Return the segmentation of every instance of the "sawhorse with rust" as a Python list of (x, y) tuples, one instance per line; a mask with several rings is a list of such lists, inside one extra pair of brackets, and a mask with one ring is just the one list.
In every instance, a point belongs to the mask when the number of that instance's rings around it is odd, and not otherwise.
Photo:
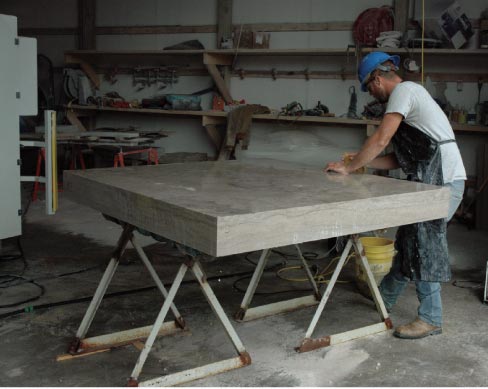
[[(128, 386), (170, 386), (180, 384), (215, 374), (249, 365), (251, 361), (250, 357), (219, 302), (208, 283), (199, 260), (199, 253), (187, 247), (179, 247), (185, 254), (186, 258), (180, 266), (169, 290), (165, 288), (153, 266), (134, 236), (134, 226), (122, 223), (123, 230), (113, 254), (100, 281), (95, 293), (79, 327), (75, 338), (68, 349), (68, 353), (58, 357), (58, 361), (75, 357), (97, 353), (145, 339), (144, 345), (132, 372), (128, 379)], [(193, 274), (207, 300), (237, 352), (237, 356), (214, 363), (140, 382), (139, 377), (145, 362), (157, 337), (186, 329), (186, 324), (173, 302), (185, 275), (189, 269)], [(117, 268), (126, 247), (130, 241), (164, 298), (164, 302), (153, 325), (89, 338), (85, 337)], [(174, 321), (164, 322), (170, 309), (175, 317)]]

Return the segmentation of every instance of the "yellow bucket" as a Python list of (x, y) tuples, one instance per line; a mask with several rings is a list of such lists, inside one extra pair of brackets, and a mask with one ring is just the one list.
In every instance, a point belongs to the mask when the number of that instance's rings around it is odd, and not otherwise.
[[(360, 240), (363, 246), (365, 254), (377, 285), (379, 285), (383, 278), (389, 271), (392, 265), (392, 261), (395, 254), (394, 241), (386, 238), (370, 237), (362, 237)], [(360, 258), (356, 256), (355, 263), (356, 283), (360, 291), (367, 294), (370, 294), (368, 285), (367, 284), (367, 277), (360, 263)]]

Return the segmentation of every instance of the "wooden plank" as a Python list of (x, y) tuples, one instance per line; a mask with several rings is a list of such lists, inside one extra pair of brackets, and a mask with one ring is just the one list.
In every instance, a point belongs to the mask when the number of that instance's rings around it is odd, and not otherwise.
[(96, 0), (78, 0), (78, 48), (81, 49), (96, 49), (96, 34), (95, 30), (96, 10)]
[(76, 354), (63, 354), (59, 355), (56, 357), (56, 361), (59, 362), (76, 358), (78, 358), (93, 355), (99, 353), (110, 351), (110, 347), (106, 349), (97, 350), (93, 351), (84, 353)]
[(397, 31), (401, 31), (404, 35), (408, 29), (408, 20), (409, 4), (409, 0), (394, 0), (394, 29)]
[[(215, 50), (205, 50), (205, 54), (224, 54), (229, 55), (250, 56), (324, 56), (344, 56), (348, 55), (348, 52), (347, 48), (306, 48), (304, 49), (237, 49)], [(351, 55), (350, 51), (349, 55)]]
[(86, 132), (87, 130), (85, 127), (78, 118), (78, 117), (76, 114), (76, 113), (69, 109), (67, 109), (66, 114), (67, 118), (70, 123), (70, 124), (75, 125), (78, 129), (79, 130), (83, 132)]
[[(439, 55), (463, 55), (461, 56), (470, 55), (488, 55), (488, 49), (461, 49), (439, 48), (428, 48), (424, 50), (424, 54)], [(420, 54), (422, 49), (418, 48), (407, 49), (405, 48), (388, 48), (387, 51), (391, 54), (400, 54), (409, 55), (413, 53), (416, 54)], [(360, 50), (364, 53), (367, 53), (375, 51), (385, 51), (385, 48), (364, 48)]]
[(100, 107), (92, 105), (88, 105), (88, 106), (72, 104), (72, 105), (65, 107), (69, 110), (75, 111), (78, 114), (86, 113), (109, 112), (117, 112), (137, 114), (147, 114), (167, 116), (184, 117), (200, 117), (204, 116), (221, 117), (226, 117), (228, 113), (221, 111), (192, 111), (170, 110), (143, 108), (126, 108), (104, 107)]
[[(243, 30), (259, 31), (266, 32), (271, 32), (316, 31), (351, 31), (353, 26), (354, 21), (330, 21), (332, 22), (312, 23), (261, 23), (243, 24), (242, 26)], [(241, 28), (241, 24), (233, 26), (235, 28)]]
[(364, 126), (370, 124), (378, 125), (381, 122), (378, 120), (373, 120), (353, 119), (342, 117), (330, 117), (308, 116), (286, 116), (274, 114), (258, 114), (253, 116), (253, 120), (261, 120), (290, 121), (300, 123), (314, 123), (333, 124), (337, 125), (341, 124), (346, 125), (357, 125)]
[(232, 40), (232, 18), (233, 0), (218, 0), (217, 5), (217, 39), (216, 46), (221, 49), (221, 45), (224, 40)]
[[(429, 78), (433, 81), (437, 82), (441, 81), (452, 82), (457, 82), (459, 81), (476, 83), (481, 80), (484, 83), (488, 82), (488, 73), (480, 74), (482, 73), (443, 73), (425, 72), (424, 75), (425, 78)], [(405, 73), (403, 77), (404, 80), (413, 81), (420, 81), (421, 75), (418, 73)]]
[(100, 82), (101, 82), (99, 77), (92, 65), (87, 62), (83, 60), (79, 62), (80, 66), (83, 71), (94, 85), (96, 89), (100, 89)]
[(19, 28), (19, 35), (22, 36), (35, 37), (39, 36), (60, 35), (78, 35), (78, 28), (64, 27), (44, 27), (42, 28)]
[(97, 35), (130, 35), (149, 34), (153, 35), (158, 34), (189, 34), (214, 33), (218, 30), (215, 25), (190, 25), (186, 26), (176, 25), (168, 25), (166, 26), (101, 26), (96, 28)]
[(125, 67), (152, 66), (157, 67), (181, 65), (186, 65), (182, 67), (202, 67), (202, 56), (205, 50), (121, 50), (107, 51), (85, 50), (70, 50), (65, 52), (65, 60), (69, 63), (81, 63), (81, 61), (88, 63), (92, 66), (108, 66), (112, 68), (115, 66)]
[(453, 123), (451, 122), (452, 127), (455, 132), (461, 132), (482, 133), (488, 133), (488, 126), (478, 125), (461, 124), (457, 123)]
[[(100, 26), (95, 29), (97, 35), (119, 35), (156, 34), (179, 34), (192, 33), (196, 34), (205, 33), (217, 33), (217, 25), (172, 25), (160, 26), (148, 25), (146, 26)], [(317, 31), (352, 31), (354, 21), (330, 21), (332, 22), (312, 23), (266, 23), (242, 24), (243, 30), (270, 32)], [(19, 28), (19, 35), (26, 36), (59, 35), (76, 35), (79, 30), (75, 28), (57, 27), (49, 27), (47, 28)], [(408, 20), (408, 30), (416, 30), (418, 27), (418, 22), (414, 20)], [(480, 27), (480, 19), (470, 19), (472, 25), (475, 30)], [(233, 29), (237, 28), (241, 29), (241, 24), (233, 25)], [(428, 21), (433, 19), (425, 19)]]
[[(73, 50), (65, 51), (65, 61), (68, 63), (78, 63), (84, 61), (92, 65), (103, 66), (112, 66), (116, 64), (123, 67), (129, 65), (142, 63), (148, 65), (157, 64), (161, 65), (166, 60), (193, 61), (201, 64), (202, 60), (201, 55), (204, 55), (203, 62), (209, 64), (218, 64), (225, 65), (232, 64), (234, 56), (299, 56), (303, 57), (316, 56), (346, 56), (352, 54), (345, 48), (315, 48), (313, 49), (237, 49), (215, 50), (166, 50), (162, 51), (148, 50), (129, 50), (107, 51), (83, 50)], [(488, 49), (425, 49), (425, 53), (432, 56), (459, 55), (488, 55)], [(405, 48), (388, 49), (389, 53), (404, 55), (411, 53), (419, 54), (421, 49), (409, 49), (408, 53)], [(361, 52), (366, 53), (385, 49), (371, 48), (363, 48)]]
[(345, 79), (356, 80), (358, 76), (354, 73), (344, 73), (328, 71), (308, 71), (310, 72), (293, 70), (278, 70), (272, 73), (271, 70), (255, 69), (257, 70), (235, 69), (230, 76), (243, 79), (247, 77), (260, 78), (271, 78), (271, 77), (283, 79), (338, 79), (343, 80)]
[(225, 114), (224, 116), (213, 116), (211, 112), (210, 115), (206, 115), (202, 117), (202, 124), (203, 126), (210, 125), (221, 125), (226, 123), (226, 114), (225, 112), (221, 112)]
[[(73, 105), (67, 108), (76, 112), (116, 112), (158, 115), (179, 117), (201, 117), (226, 118), (227, 113), (222, 111), (179, 111), (137, 108), (120, 108), (89, 106)], [(302, 117), (290, 116), (285, 116), (276, 114), (267, 114), (253, 115), (253, 120), (264, 121), (290, 121), (304, 123), (316, 123), (336, 125), (346, 125), (365, 126), (369, 124), (377, 125), (381, 122), (378, 120), (353, 119), (338, 117), (300, 116)]]
[(203, 62), (206, 66), (207, 64), (222, 65), (231, 65), (233, 61), (233, 58), (234, 54), (232, 53), (227, 53), (223, 54), (219, 53), (209, 53), (205, 52), (203, 56)]
[(220, 133), (214, 124), (206, 124), (204, 126), (210, 139), (211, 139), (217, 151), (217, 153), (219, 152), (222, 144), (222, 137)]
[(212, 64), (206, 64), (207, 69), (209, 73), (214, 81), (225, 102), (228, 104), (232, 103), (233, 100), (231, 95), (224, 80), (219, 71), (216, 65)]

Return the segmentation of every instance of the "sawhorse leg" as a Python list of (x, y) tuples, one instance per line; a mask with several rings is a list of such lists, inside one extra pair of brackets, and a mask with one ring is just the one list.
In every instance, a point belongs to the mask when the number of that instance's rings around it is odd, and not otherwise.
[[(348, 241), (324, 294), (309, 326), (304, 338), (301, 343), (295, 350), (299, 352), (305, 352), (369, 335), (387, 330), (394, 327), (389, 317), (380, 293), (371, 271), (361, 243), (357, 236), (353, 236)], [(312, 337), (313, 332), (322, 313), (329, 297), (353, 245), (356, 252), (360, 257), (362, 266), (367, 276), (367, 282), (370, 289), (382, 321), (376, 324), (341, 333), (314, 339)]]
[[(156, 320), (149, 336), (140, 355), (129, 380), (128, 386), (152, 386), (165, 387), (180, 384), (245, 366), (251, 364), (251, 359), (240, 339), (235, 331), (207, 281), (200, 264), (197, 260), (190, 259), (190, 260), (181, 265), (166, 299)], [(174, 298), (179, 288), (185, 274), (188, 269), (190, 269), (198, 282), (202, 291), (210, 305), (213, 311), (223, 326), (228, 336), (237, 352), (239, 356), (195, 368), (163, 376), (142, 382), (138, 382), (139, 375), (156, 338), (158, 331), (166, 316), (170, 305)]]
[[(134, 227), (126, 225), (123, 230), (111, 259), (105, 271), (75, 336), (67, 352), (72, 356), (86, 355), (133, 343), (134, 341), (146, 338), (153, 326), (148, 326), (90, 338), (84, 338), (92, 322), (109, 285), (117, 269), (120, 260), (126, 248), (128, 242), (131, 240), (139, 255), (142, 253), (141, 259), (148, 269), (151, 275), (162, 294), (166, 299), (167, 293), (164, 287), (152, 266), (133, 236)], [(185, 328), (185, 324), (174, 304), (171, 304), (171, 309), (176, 318), (174, 322), (164, 323), (159, 332), (159, 335), (165, 335)], [(58, 357), (58, 360), (66, 359), (65, 355)]]
[(249, 308), (250, 304), (262, 275), (270, 253), (269, 249), (263, 250), (257, 265), (247, 289), (239, 310), (235, 314), (235, 320), (240, 321), (249, 321), (263, 317), (294, 310), (301, 308), (318, 304), (321, 296), (317, 285), (305, 259), (304, 258), (298, 245), (295, 245), (304, 269), (315, 294), (287, 300), (252, 308)]

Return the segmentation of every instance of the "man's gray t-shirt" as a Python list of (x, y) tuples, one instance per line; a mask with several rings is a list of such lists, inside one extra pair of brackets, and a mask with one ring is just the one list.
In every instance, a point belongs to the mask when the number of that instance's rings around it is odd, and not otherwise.
[[(385, 113), (400, 113), (404, 118), (405, 123), (423, 132), (438, 142), (453, 139), (455, 139), (453, 130), (448, 119), (439, 106), (424, 87), (413, 82), (406, 81), (398, 84), (394, 89), (389, 99)], [(465, 170), (457, 143), (452, 142), (441, 145), (441, 154), (444, 183), (449, 183), (456, 180), (466, 180), (466, 174)]]

